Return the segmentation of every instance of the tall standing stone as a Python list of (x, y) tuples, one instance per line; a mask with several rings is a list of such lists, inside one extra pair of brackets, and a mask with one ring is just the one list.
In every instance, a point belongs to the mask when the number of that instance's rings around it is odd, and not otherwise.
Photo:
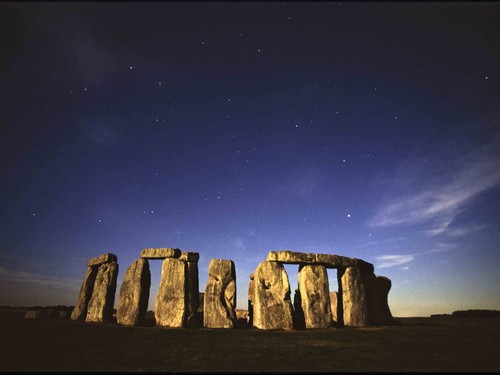
[(131, 326), (135, 326), (144, 322), (146, 315), (148, 305), (151, 280), (149, 264), (147, 259), (136, 259), (129, 267), (126, 272), (120, 289), (119, 302), (117, 310), (117, 322), (122, 325)]
[(161, 280), (155, 304), (155, 315), (156, 325), (166, 327), (183, 327), (186, 319), (187, 311), (187, 263), (184, 259), (172, 258), (166, 258), (163, 262), (162, 267)]
[(395, 322), (390, 310), (388, 303), (388, 294), (390, 290), (391, 286), (391, 280), (386, 277), (381, 276), (377, 276), (375, 280), (374, 304), (375, 306), (375, 315), (374, 319), (376, 324), (380, 324), (385, 325), (394, 324)]
[(88, 309), (85, 321), (90, 322), (108, 322), (112, 320), (113, 316), (113, 309), (115, 297), (118, 272), (118, 265), (115, 261), (111, 263), (107, 263), (100, 265), (97, 274), (93, 289), (92, 296), (88, 305)]
[(332, 315), (330, 303), (328, 275), (325, 267), (321, 265), (301, 265), (299, 268), (298, 279), (299, 291), (301, 299), (301, 304), (304, 315), (305, 325), (306, 329), (327, 328), (332, 325)]
[(254, 272), (249, 275), (250, 282), (249, 280), (248, 293), (248, 312), (249, 320), (248, 322), (249, 326), (253, 326), (253, 297), (255, 288), (254, 277)]
[(196, 326), (200, 324), (199, 314), (197, 313), (199, 302), (199, 274), (198, 267), (199, 253), (195, 252), (182, 252), (179, 259), (185, 260), (187, 263), (187, 277), (186, 284), (187, 292), (187, 301), (186, 324), (188, 326)]
[(92, 293), (98, 270), (98, 267), (88, 267), (81, 286), (79, 296), (71, 315), (71, 320), (85, 320), (87, 313), (88, 308), (88, 304), (92, 296)]
[(230, 260), (213, 259), (210, 261), (208, 273), (209, 273), (204, 295), (204, 303), (203, 316), (204, 326), (208, 328), (234, 328), (237, 319), (235, 310), (236, 306), (236, 276), (234, 262)]
[(293, 327), (293, 318), (292, 307), (290, 297), (290, 289), (288, 276), (283, 266), (280, 262), (272, 261), (262, 261), (256, 269), (254, 278), (255, 290), (253, 301), (253, 321), (254, 327), (266, 330), (274, 329), (291, 330)]
[(340, 285), (342, 292), (343, 314), (343, 322), (345, 326), (366, 326), (368, 323), (365, 291), (360, 270), (356, 267), (347, 267), (341, 277), (341, 281)]
[(295, 329), (302, 330), (306, 328), (305, 324), (305, 320), (304, 313), (302, 306), (302, 302), (301, 295), (299, 289), (295, 289), (294, 297), (293, 302), (293, 328)]
[(332, 291), (334, 292), (330, 292), (330, 303), (332, 315), (332, 322), (337, 325), (338, 323), (337, 313), (338, 305), (338, 292), (336, 291)]

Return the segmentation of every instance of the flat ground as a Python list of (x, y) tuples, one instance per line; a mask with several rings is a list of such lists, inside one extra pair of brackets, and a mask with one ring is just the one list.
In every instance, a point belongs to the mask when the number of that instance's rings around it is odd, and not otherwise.
[(86, 371), (209, 372), (305, 372), (368, 371), (500, 371), (500, 318), (399, 318), (401, 325), (359, 329), (351, 328), (284, 332), (280, 331), (198, 329), (170, 329), (155, 327), (123, 327), (114, 323), (96, 324), (77, 322), (66, 319), (24, 319), (24, 310), (0, 309), (0, 329), (2, 340), (2, 348), (0, 352), (0, 371)]

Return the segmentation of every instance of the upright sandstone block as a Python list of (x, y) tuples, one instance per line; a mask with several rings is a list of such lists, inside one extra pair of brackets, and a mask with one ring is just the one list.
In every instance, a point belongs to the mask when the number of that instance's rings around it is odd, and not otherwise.
[(253, 326), (253, 297), (255, 288), (254, 277), (254, 273), (253, 273), (249, 275), (249, 280), (250, 278), (248, 289), (248, 312), (249, 320), (248, 322), (249, 326)]
[(302, 303), (301, 296), (299, 289), (295, 289), (294, 297), (293, 302), (293, 328), (295, 329), (302, 330), (306, 328), (305, 321), (304, 312), (302, 307)]
[(118, 265), (115, 261), (111, 263), (106, 263), (99, 266), (91, 298), (88, 305), (88, 309), (85, 321), (88, 322), (108, 322), (112, 320), (113, 316), (113, 309), (115, 297), (118, 272)]
[(320, 265), (302, 265), (299, 267), (298, 280), (299, 290), (306, 329), (327, 328), (332, 325), (332, 315), (329, 294), (329, 285), (327, 272), (325, 267)]
[(332, 292), (330, 292), (330, 303), (332, 315), (332, 321), (334, 324), (338, 324), (337, 312), (338, 310), (338, 292), (334, 291)]
[(166, 258), (163, 262), (162, 267), (161, 280), (155, 304), (155, 315), (156, 325), (166, 327), (183, 327), (185, 322), (187, 311), (187, 263), (184, 259)]
[(376, 324), (387, 325), (396, 323), (391, 313), (388, 303), (388, 294), (390, 290), (391, 286), (391, 280), (386, 277), (381, 276), (377, 276), (374, 289), (375, 289), (374, 296), (374, 310), (375, 308), (374, 319)]
[(144, 321), (146, 314), (148, 305), (151, 280), (149, 265), (148, 260), (144, 259), (138, 259), (131, 264), (125, 273), (120, 290), (119, 302), (117, 310), (117, 322), (122, 325), (131, 326), (135, 326), (140, 324)]
[(71, 314), (71, 320), (85, 320), (87, 313), (88, 308), (88, 304), (91, 298), (98, 270), (98, 267), (88, 267), (82, 283), (80, 291), (77, 302)]
[(236, 276), (234, 262), (230, 260), (212, 259), (209, 265), (209, 274), (205, 290), (204, 297), (203, 322), (205, 327), (210, 328), (233, 328), (237, 319), (235, 310), (236, 306)]
[(346, 268), (341, 277), (340, 287), (342, 291), (343, 317), (343, 324), (346, 326), (366, 326), (368, 323), (365, 291), (360, 270), (354, 266)]
[(198, 267), (199, 253), (195, 252), (182, 252), (179, 259), (185, 260), (187, 263), (187, 277), (186, 284), (187, 292), (187, 301), (186, 324), (189, 326), (196, 326), (201, 323), (199, 318), (200, 314), (197, 312), (199, 304), (199, 274)]
[(141, 251), (141, 258), (150, 259), (159, 259), (174, 258), (178, 258), (182, 255), (180, 249), (174, 248), (146, 248)]
[(254, 282), (255, 291), (253, 301), (253, 321), (254, 327), (265, 330), (276, 329), (291, 330), (293, 327), (293, 318), (292, 307), (290, 297), (290, 289), (288, 276), (283, 266), (280, 262), (270, 261), (262, 261), (255, 271)]

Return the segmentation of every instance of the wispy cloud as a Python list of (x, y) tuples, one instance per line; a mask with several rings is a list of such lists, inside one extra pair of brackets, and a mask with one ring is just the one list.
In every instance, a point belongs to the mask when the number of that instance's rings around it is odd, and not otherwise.
[(28, 283), (40, 285), (53, 286), (66, 286), (71, 285), (76, 283), (77, 285), (80, 281), (76, 279), (72, 280), (60, 278), (34, 273), (21, 271), (11, 270), (4, 267), (0, 266), (0, 280), (14, 282)]
[(392, 255), (384, 255), (376, 257), (377, 262), (380, 262), (377, 264), (377, 268), (385, 268), (403, 265), (408, 263), (414, 260), (414, 256), (412, 255), (405, 255), (396, 254)]
[[(465, 210), (467, 205), (482, 193), (500, 184), (500, 159), (495, 145), (487, 145), (447, 163), (441, 163), (440, 173), (429, 176), (420, 175), (422, 168), (413, 168), (409, 166), (405, 173), (406, 178), (412, 182), (412, 187), (390, 199), (383, 205), (369, 222), (372, 227), (386, 227), (405, 224), (424, 224), (430, 227), (425, 233), (431, 236), (435, 236), (445, 233), (454, 236), (459, 236), (483, 228), (483, 224), (475, 224), (468, 227), (454, 228), (453, 223), (457, 215)], [(401, 181), (401, 176), (395, 176), (395, 180)]]

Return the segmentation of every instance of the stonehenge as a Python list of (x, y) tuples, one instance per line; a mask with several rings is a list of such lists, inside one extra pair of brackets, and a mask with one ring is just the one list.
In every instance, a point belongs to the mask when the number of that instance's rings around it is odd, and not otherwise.
[(108, 321), (112, 318), (115, 292), (118, 273), (118, 267), (116, 254), (106, 253), (90, 259), (87, 263), (87, 270), (83, 280), (77, 302), (71, 314), (71, 320), (77, 320), (94, 321), (99, 322), (104, 321)]
[(329, 294), (329, 287), (327, 271), (325, 267), (321, 265), (314, 265), (307, 264), (299, 266), (298, 281), (299, 287), (298, 292), (300, 295), (301, 306), (304, 317), (304, 324), (306, 329), (321, 328), (329, 328), (332, 324), (332, 315)]
[(155, 306), (155, 321), (158, 326), (171, 327), (183, 327), (187, 311), (186, 281), (187, 269), (187, 263), (184, 259), (174, 258), (167, 258), (163, 260), (162, 268), (161, 281), (158, 290)]
[(230, 260), (216, 259), (211, 259), (208, 272), (209, 274), (204, 295), (203, 322), (204, 327), (209, 328), (233, 328), (237, 319), (235, 310), (236, 306), (236, 275), (234, 262)]
[(115, 262), (100, 264), (95, 280), (92, 295), (88, 303), (87, 314), (85, 320), (87, 322), (110, 322), (113, 316), (113, 310), (118, 272), (118, 264)]
[[(145, 324), (151, 285), (150, 261), (162, 260), (161, 278), (154, 305), (154, 319), (156, 326), (173, 328), (196, 327), (230, 329), (251, 327), (262, 330), (327, 329), (331, 327), (357, 327), (396, 324), (387, 302), (392, 282), (387, 277), (375, 275), (373, 264), (360, 259), (331, 254), (308, 253), (285, 250), (269, 252), (266, 257), (249, 276), (247, 310), (236, 309), (236, 273), (234, 261), (224, 259), (211, 259), (208, 268), (208, 278), (203, 294), (199, 290), (199, 275), (198, 262), (201, 256), (196, 252), (184, 252), (177, 248), (146, 248), (141, 251), (138, 259), (134, 260), (125, 272), (120, 289), (116, 312), (116, 323), (126, 326), (136, 326)], [(113, 311), (118, 275), (117, 255), (107, 253), (89, 259), (76, 304), (71, 314), (71, 319), (89, 322), (111, 322), (114, 317)], [(283, 265), (298, 265), (298, 283), (292, 304), (289, 277)], [(337, 273), (338, 291), (330, 291), (327, 269), (335, 269)]]
[(288, 276), (282, 264), (278, 262), (262, 261), (255, 271), (254, 276), (253, 315), (253, 326), (260, 329), (274, 329), (291, 330), (293, 327), (293, 314), (290, 296), (290, 289)]
[(134, 261), (129, 267), (126, 272), (121, 285), (119, 297), (119, 302), (117, 310), (117, 322), (122, 325), (135, 326), (144, 322), (147, 310), (149, 298), (149, 291), (151, 283), (151, 278), (148, 260), (142, 258)]

